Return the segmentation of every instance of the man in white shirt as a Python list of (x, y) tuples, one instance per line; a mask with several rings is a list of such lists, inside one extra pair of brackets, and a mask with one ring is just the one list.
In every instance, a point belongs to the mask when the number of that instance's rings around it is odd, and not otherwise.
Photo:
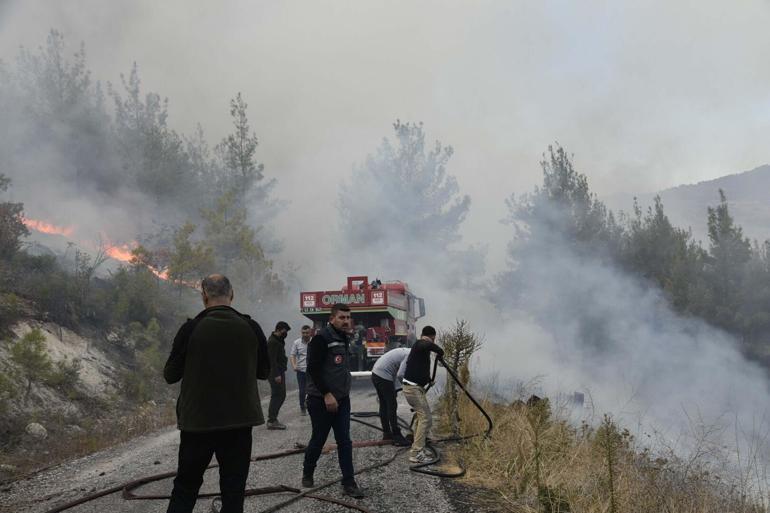
[(396, 348), (387, 352), (376, 361), (372, 371), (372, 380), (378, 395), (379, 403), (379, 412), (383, 433), (383, 440), (392, 440), (394, 446), (407, 446), (411, 444), (403, 437), (398, 424), (396, 391), (401, 388), (401, 383), (406, 367), (406, 362), (410, 352), (410, 348)]
[(296, 373), (298, 386), (299, 399), (301, 414), (306, 416), (306, 380), (307, 358), (307, 352), (308, 344), (312, 337), (312, 331), (311, 327), (307, 325), (303, 325), (301, 329), (301, 338), (294, 341), (290, 353), (290, 361), (292, 366)]

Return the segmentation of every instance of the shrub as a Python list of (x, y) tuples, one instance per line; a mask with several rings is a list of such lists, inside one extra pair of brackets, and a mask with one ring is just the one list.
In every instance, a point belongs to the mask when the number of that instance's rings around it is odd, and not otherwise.
[(41, 331), (37, 328), (32, 330), (11, 346), (10, 353), (11, 360), (18, 365), (27, 381), (25, 396), (25, 400), (30, 393), (33, 382), (40, 382), (47, 378), (52, 368), (52, 363), (45, 345), (45, 337)]
[(64, 360), (57, 361), (45, 378), (45, 383), (71, 398), (72, 398), (75, 392), (77, 385), (80, 381), (80, 375), (81, 363), (79, 359), (74, 359), (70, 360), (65, 358)]

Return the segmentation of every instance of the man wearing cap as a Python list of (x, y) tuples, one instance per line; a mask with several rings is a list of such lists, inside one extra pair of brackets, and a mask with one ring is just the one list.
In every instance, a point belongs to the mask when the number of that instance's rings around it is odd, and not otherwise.
[(290, 329), (289, 325), (285, 321), (281, 321), (276, 324), (275, 329), (267, 341), (268, 354), (270, 363), (270, 368), (269, 381), (271, 388), (271, 398), (268, 409), (268, 414), (267, 429), (272, 430), (283, 430), (287, 427), (278, 421), (278, 414), (281, 407), (285, 400), (286, 394), (286, 388), (285, 375), (287, 368), (288, 361), (285, 350), (285, 340)]

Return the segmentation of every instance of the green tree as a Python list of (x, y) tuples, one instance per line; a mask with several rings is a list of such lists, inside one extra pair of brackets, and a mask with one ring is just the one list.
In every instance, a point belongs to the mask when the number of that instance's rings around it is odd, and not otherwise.
[(770, 241), (766, 241), (762, 244), (755, 243), (752, 252), (752, 258), (746, 265), (740, 293), (740, 322), (746, 350), (750, 356), (770, 367)]
[(665, 214), (661, 198), (656, 196), (653, 204), (643, 217), (641, 209), (635, 201), (634, 208), (634, 216), (629, 220), (620, 257), (626, 268), (652, 281), (668, 294), (675, 308), (679, 311), (685, 311), (690, 303), (693, 285), (697, 283), (702, 272), (705, 253), (692, 238), (690, 231), (674, 227)]
[(19, 340), (10, 347), (10, 358), (21, 370), (27, 383), (25, 395), (25, 399), (28, 397), (33, 383), (44, 381), (49, 374), (52, 368), (52, 363), (45, 345), (45, 337), (41, 331), (36, 328), (27, 333)]
[(721, 188), (719, 192), (720, 202), (716, 207), (708, 207), (708, 234), (710, 242), (707, 265), (707, 276), (711, 292), (711, 313), (713, 321), (718, 325), (734, 333), (740, 329), (740, 323), (737, 314), (740, 307), (740, 299), (746, 265), (752, 258), (750, 240), (743, 235), (741, 227), (736, 225), (729, 211), (727, 200)]
[(586, 258), (606, 262), (615, 261), (623, 244), (624, 230), (614, 216), (589, 188), (587, 177), (575, 170), (571, 158), (563, 147), (549, 146), (540, 163), (543, 176), (543, 184), (531, 193), (517, 198), (512, 194), (506, 201), (508, 215), (504, 221), (513, 228), (513, 238), (508, 250), (509, 268), (497, 276), (497, 287), (494, 295), (499, 305), (515, 304), (528, 296), (527, 287), (532, 269), (542, 269), (543, 257)]
[[(16, 170), (17, 174), (30, 178), (37, 172), (39, 178), (49, 181), (54, 177), (73, 181), (78, 188), (87, 185), (98, 191), (115, 192), (123, 182), (114, 156), (114, 148), (109, 117), (105, 109), (103, 92), (99, 83), (93, 83), (87, 64), (84, 44), (69, 59), (66, 55), (67, 47), (63, 34), (51, 29), (44, 46), (34, 51), (22, 48), (19, 53), (14, 77), (16, 94), (16, 122), (27, 128), (17, 134), (22, 139), (13, 141), (16, 148), (34, 146), (39, 154), (50, 160), (38, 162), (35, 155), (25, 154), (23, 159), (4, 159), (13, 168), (20, 164), (23, 168)], [(50, 166), (51, 152), (56, 156), (57, 166)]]
[(166, 353), (163, 349), (163, 333), (159, 322), (153, 318), (144, 326), (140, 323), (132, 323), (128, 335), (134, 347), (134, 370), (124, 375), (124, 382), (127, 395), (136, 401), (146, 401), (161, 394), (163, 389), (161, 381), (162, 371), (165, 360)]
[(231, 191), (220, 197), (214, 208), (202, 210), (202, 216), (205, 222), (203, 243), (213, 251), (215, 268), (237, 282), (242, 284), (240, 289), (244, 291), (244, 295), (253, 305), (269, 297), (274, 300), (285, 295), (284, 285), (273, 268), (273, 262), (266, 255), (257, 237), (258, 232), (247, 223), (247, 212), (234, 199), (235, 192)]
[(247, 114), (247, 105), (240, 92), (230, 102), (230, 114), (232, 119), (233, 131), (220, 142), (215, 149), (221, 164), (213, 163), (211, 175), (217, 176), (215, 190), (216, 190), (215, 205), (225, 196), (232, 202), (235, 209), (244, 209), (254, 218), (259, 219), (262, 225), (260, 228), (261, 248), (267, 252), (276, 252), (280, 250), (281, 245), (266, 228), (267, 222), (274, 217), (278, 210), (278, 203), (270, 196), (277, 182), (275, 178), (267, 180), (264, 174), (264, 164), (257, 162), (256, 153), (258, 146), (258, 138), (251, 130)]
[(133, 321), (137, 321), (143, 324), (147, 323), (153, 318), (161, 318), (173, 312), (173, 308), (162, 292), (162, 285), (158, 282), (158, 278), (146, 267), (141, 264), (128, 267), (120, 267), (112, 276), (112, 282), (106, 302), (112, 325), (127, 325)]
[(240, 92), (230, 102), (230, 112), (232, 119), (234, 131), (223, 139), (218, 147), (229, 175), (225, 179), (225, 191), (231, 189), (237, 191), (241, 199), (259, 182), (264, 178), (263, 172), (264, 168), (263, 164), (256, 162), (256, 152), (258, 145), (258, 137), (251, 132), (246, 111), (248, 106)]
[(197, 279), (211, 272), (214, 268), (214, 260), (212, 248), (203, 242), (192, 242), (191, 237), (197, 228), (192, 223), (186, 223), (174, 233), (173, 246), (170, 256), (168, 268), (168, 275), (170, 279), (181, 284)]
[(125, 98), (110, 86), (109, 92), (113, 99), (115, 107), (115, 126), (119, 150), (123, 167), (139, 189), (154, 199), (159, 206), (169, 202), (193, 212), (196, 203), (186, 203), (194, 197), (193, 191), (198, 191), (198, 179), (192, 172), (182, 137), (168, 126), (168, 99), (162, 99), (157, 93), (149, 93), (142, 96), (138, 68), (135, 62), (128, 77), (121, 75)]
[[(5, 202), (0, 202), (0, 260), (8, 260), (21, 248), (22, 238), (30, 234), (23, 222), (23, 204), (19, 203)], [(0, 173), (0, 192), (6, 192), (12, 181), (4, 175)]]
[(427, 144), (423, 124), (404, 123), (397, 121), (393, 124), (394, 140), (384, 139), (374, 154), (369, 155), (362, 166), (355, 168), (349, 182), (343, 183), (338, 199), (340, 251), (339, 258), (352, 268), (377, 270), (395, 278), (414, 275), (416, 265), (420, 274), (432, 274), (427, 280), (441, 279), (444, 283), (459, 284), (464, 279), (475, 279), (483, 272), (484, 258), (483, 251), (476, 248), (462, 248), (459, 230), (470, 209), (470, 196), (461, 194), (456, 178), (447, 172), (447, 167), (454, 152), (453, 148), (436, 141), (433, 145)]
[(549, 147), (540, 164), (543, 172), (543, 185), (530, 194), (518, 200), (512, 195), (506, 202), (509, 212), (507, 222), (515, 227), (520, 235), (522, 227), (546, 242), (566, 243), (579, 253), (599, 254), (603, 251), (616, 249), (622, 232), (614, 217), (590, 190), (587, 177), (575, 170), (571, 159), (564, 148), (558, 145)]

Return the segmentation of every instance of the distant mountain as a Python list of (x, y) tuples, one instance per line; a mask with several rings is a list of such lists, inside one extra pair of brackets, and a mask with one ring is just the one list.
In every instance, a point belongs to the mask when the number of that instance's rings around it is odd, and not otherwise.
[[(674, 225), (685, 228), (690, 227), (695, 238), (707, 244), (707, 207), (716, 205), (719, 200), (719, 189), (724, 190), (732, 216), (748, 237), (762, 241), (770, 238), (770, 165), (765, 165), (752, 170), (690, 185), (683, 185), (655, 193), (641, 194), (637, 195), (640, 204), (644, 210), (651, 205), (656, 194), (661, 196), (666, 214)], [(628, 212), (632, 210), (633, 194), (619, 194), (602, 199), (614, 212), (621, 210)]]

